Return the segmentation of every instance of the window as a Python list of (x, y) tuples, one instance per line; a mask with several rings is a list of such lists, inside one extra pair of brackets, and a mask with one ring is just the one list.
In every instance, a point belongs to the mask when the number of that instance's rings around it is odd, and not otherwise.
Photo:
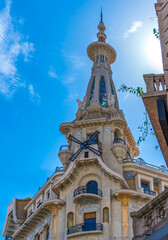
[(28, 217), (29, 217), (33, 214), (33, 210), (31, 208), (28, 212)]
[(67, 221), (67, 226), (68, 228), (73, 226), (73, 221), (74, 215), (71, 211), (69, 214), (68, 212)]
[(89, 156), (89, 152), (85, 152), (84, 155), (85, 158), (88, 158)]
[(149, 182), (142, 180), (141, 182), (141, 186), (143, 189), (150, 190)]
[(89, 231), (96, 230), (96, 212), (92, 212), (90, 213), (85, 213), (84, 216), (84, 229), (85, 227), (84, 231)]
[(96, 194), (98, 194), (98, 185), (96, 181), (91, 181), (87, 183), (86, 188), (87, 193)]
[(103, 222), (105, 223), (109, 223), (109, 210), (106, 206), (103, 210)]
[(99, 55), (97, 55), (96, 58), (96, 63), (98, 63), (99, 59)]
[(104, 77), (101, 77), (100, 85), (99, 94), (99, 100), (102, 106), (103, 107), (107, 107), (107, 100), (106, 91), (106, 87), (104, 79)]
[(95, 83), (95, 77), (92, 84), (92, 86), (90, 94), (90, 99), (91, 101), (94, 97), (94, 93)]
[(41, 198), (37, 203), (37, 208), (40, 206), (42, 202), (41, 203)]
[(46, 192), (47, 199), (51, 198), (50, 197), (50, 190)]
[(164, 191), (168, 190), (168, 186), (164, 186)]
[[(98, 144), (98, 135), (97, 135), (93, 138), (92, 139), (90, 142), (90, 144)], [(87, 133), (87, 140), (91, 137), (93, 133), (89, 133), (88, 135)]]
[(100, 62), (104, 63), (104, 55), (100, 55)]

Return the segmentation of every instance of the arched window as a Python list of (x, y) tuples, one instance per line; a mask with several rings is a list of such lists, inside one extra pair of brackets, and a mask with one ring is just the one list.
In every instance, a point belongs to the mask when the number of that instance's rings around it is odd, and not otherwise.
[(95, 83), (95, 77), (92, 84), (92, 86), (90, 94), (90, 99), (91, 101), (94, 97), (94, 93)]
[(87, 183), (86, 187), (87, 193), (90, 193), (97, 194), (98, 190), (98, 185), (96, 181), (91, 181)]
[(105, 223), (109, 223), (109, 208), (107, 207), (106, 206), (103, 210), (103, 222)]
[(73, 221), (74, 215), (71, 211), (69, 214), (68, 212), (67, 221), (67, 226), (68, 228), (73, 226)]
[(104, 79), (104, 77), (102, 76), (100, 81), (99, 96), (99, 100), (102, 106), (103, 107), (107, 107), (107, 100), (106, 91), (106, 87)]

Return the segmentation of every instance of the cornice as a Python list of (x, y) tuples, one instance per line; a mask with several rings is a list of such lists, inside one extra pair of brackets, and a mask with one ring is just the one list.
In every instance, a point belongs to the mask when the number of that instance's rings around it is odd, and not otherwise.
[(80, 169), (82, 164), (94, 163), (99, 164), (100, 168), (101, 166), (102, 172), (103, 172), (107, 173), (105, 175), (110, 178), (114, 177), (115, 178), (122, 182), (122, 185), (126, 188), (128, 188), (128, 185), (126, 181), (123, 176), (118, 173), (115, 172), (106, 166), (99, 156), (95, 158), (79, 159), (74, 160), (76, 161), (70, 163), (67, 170), (61, 178), (52, 186), (52, 190), (57, 193), (58, 191), (62, 190), (62, 191), (66, 189), (66, 187), (70, 186), (75, 180), (79, 173), (79, 169)]

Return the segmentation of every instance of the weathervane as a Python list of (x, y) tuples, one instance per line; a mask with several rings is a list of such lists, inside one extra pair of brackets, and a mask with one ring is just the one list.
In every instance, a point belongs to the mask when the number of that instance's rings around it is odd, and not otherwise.
[(68, 138), (70, 140), (80, 145), (80, 149), (72, 156), (71, 156), (69, 160), (72, 161), (74, 161), (78, 155), (83, 151), (81, 150), (88, 149), (94, 153), (99, 156), (101, 156), (102, 152), (98, 150), (91, 147), (90, 145), (93, 145), (94, 138), (100, 133), (99, 131), (95, 131), (86, 141), (82, 142), (80, 141), (76, 138), (70, 134)]

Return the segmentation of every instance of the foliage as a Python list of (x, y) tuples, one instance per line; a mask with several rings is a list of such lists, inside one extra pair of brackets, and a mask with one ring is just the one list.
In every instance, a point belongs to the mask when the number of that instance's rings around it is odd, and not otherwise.
[(153, 29), (153, 33), (155, 37), (159, 39), (160, 38), (160, 34), (158, 29), (154, 28)]
[(141, 96), (143, 92), (143, 88), (141, 87), (137, 87), (136, 89), (132, 87), (128, 87), (124, 84), (122, 84), (118, 91), (121, 92), (127, 92), (132, 93), (139, 97), (141, 97)]
[[(144, 114), (143, 112), (144, 117), (143, 118), (143, 123), (139, 126), (138, 127), (138, 131), (140, 134), (139, 139), (138, 137), (137, 145), (139, 146), (141, 142), (145, 141), (147, 136), (150, 135), (154, 135), (155, 137), (155, 133), (153, 129), (147, 113), (147, 111), (146, 110)], [(143, 92), (144, 92), (142, 87), (132, 88), (134, 87), (128, 87), (124, 84), (122, 84), (119, 89), (118, 91), (121, 92), (128, 92), (133, 94), (137, 96), (137, 97), (141, 97)], [(158, 150), (159, 146), (155, 146), (155, 150)]]

